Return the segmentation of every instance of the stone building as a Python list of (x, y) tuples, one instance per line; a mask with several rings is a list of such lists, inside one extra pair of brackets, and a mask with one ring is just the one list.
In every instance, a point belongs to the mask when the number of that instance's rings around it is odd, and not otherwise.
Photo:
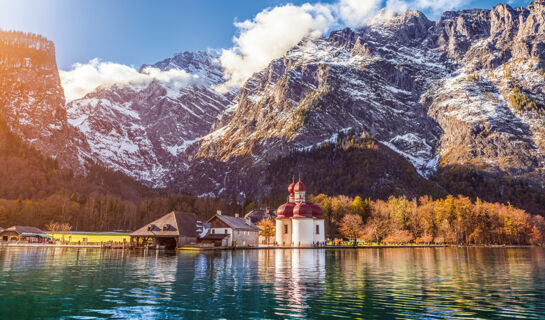
[(288, 202), (280, 206), (277, 211), (276, 226), (276, 241), (278, 245), (285, 246), (312, 246), (325, 243), (325, 226), (321, 208), (317, 205), (306, 201), (306, 187), (300, 179), (297, 183), (293, 183), (288, 187), (289, 197)]
[(259, 245), (259, 233), (260, 229), (253, 224), (249, 220), (235, 216), (230, 216), (222, 215), (220, 212), (208, 220), (210, 227), (210, 234), (228, 234), (227, 245), (232, 247), (255, 246)]

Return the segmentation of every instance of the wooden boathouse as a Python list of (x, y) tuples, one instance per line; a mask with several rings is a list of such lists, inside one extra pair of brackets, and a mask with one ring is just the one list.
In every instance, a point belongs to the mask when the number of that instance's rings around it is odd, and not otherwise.
[(133, 248), (148, 246), (155, 248), (174, 249), (186, 245), (195, 245), (199, 236), (199, 228), (202, 232), (202, 223), (197, 218), (195, 214), (178, 212), (173, 211), (154, 221), (146, 225), (130, 234), (130, 243)]

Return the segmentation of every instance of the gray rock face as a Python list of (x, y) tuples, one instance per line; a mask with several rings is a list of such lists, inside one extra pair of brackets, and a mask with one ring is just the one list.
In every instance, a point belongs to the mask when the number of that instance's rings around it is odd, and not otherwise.
[[(405, 158), (424, 178), (440, 168), (452, 166), (470, 167), (494, 176), (506, 176), (525, 179), (542, 186), (545, 176), (545, 71), (545, 1), (534, 1), (525, 8), (515, 8), (502, 4), (490, 10), (466, 10), (444, 13), (438, 21), (430, 21), (421, 12), (411, 11), (389, 18), (379, 17), (368, 25), (357, 30), (343, 29), (317, 39), (305, 39), (263, 70), (253, 75), (237, 93), (220, 94), (213, 87), (223, 82), (223, 72), (217, 58), (207, 53), (181, 53), (150, 66), (163, 70), (180, 69), (199, 76), (202, 81), (192, 86), (174, 89), (156, 80), (144, 86), (132, 85), (103, 88), (65, 105), (56, 70), (52, 43), (40, 40), (38, 45), (25, 43), (29, 50), (41, 50), (45, 60), (10, 60), (13, 54), (0, 53), (2, 72), (11, 76), (3, 79), (0, 110), (12, 130), (47, 154), (61, 159), (65, 164), (80, 167), (91, 161), (125, 173), (152, 186), (173, 188), (193, 194), (230, 197), (261, 196), (267, 189), (263, 174), (272, 161), (297, 151), (309, 150), (326, 142), (335, 142), (339, 133), (349, 131), (368, 136)], [(14, 48), (13, 41), (1, 38), (4, 48)]]
[[(52, 42), (38, 35), (16, 32), (8, 32), (0, 31), (0, 116), (10, 129), (14, 133), (46, 155), (60, 160), (61, 164), (67, 166), (73, 166), (75, 159), (73, 149), (70, 149), (70, 138), (72, 134), (68, 125), (64, 105), (64, 93), (61, 86), (55, 58), (55, 48)], [(67, 154), (59, 154), (59, 150), (63, 150)]]
[[(440, 20), (431, 23), (421, 12), (410, 11), (386, 20), (377, 19), (374, 23), (358, 30), (344, 29), (315, 40), (306, 39), (246, 82), (237, 97), (238, 105), (233, 115), (200, 141), (194, 162), (188, 171), (177, 173), (193, 181), (192, 191), (235, 194), (252, 192), (244, 189), (244, 175), (257, 179), (259, 170), (272, 160), (296, 150), (306, 150), (327, 141), (334, 141), (337, 133), (350, 130), (371, 135), (383, 144), (402, 155), (424, 176), (444, 166), (471, 166), (492, 174), (526, 178), (541, 184), (544, 177), (544, 122), (536, 111), (520, 111), (520, 106), (513, 105), (513, 91), (516, 86), (524, 96), (543, 104), (545, 78), (543, 56), (545, 7), (543, 2), (534, 2), (527, 7), (514, 9), (506, 5), (499, 5), (491, 10), (467, 10), (444, 13)], [(219, 168), (205, 177), (201, 170), (206, 166)]]

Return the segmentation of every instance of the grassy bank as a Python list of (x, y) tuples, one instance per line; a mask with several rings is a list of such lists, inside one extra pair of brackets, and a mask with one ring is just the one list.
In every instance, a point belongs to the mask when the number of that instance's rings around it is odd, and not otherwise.
[(55, 239), (63, 242), (78, 243), (83, 243), (88, 242), (88, 243), (115, 242), (124, 242), (122, 241), (130, 242), (130, 238), (129, 233), (105, 232), (64, 232), (60, 233), (47, 233)]

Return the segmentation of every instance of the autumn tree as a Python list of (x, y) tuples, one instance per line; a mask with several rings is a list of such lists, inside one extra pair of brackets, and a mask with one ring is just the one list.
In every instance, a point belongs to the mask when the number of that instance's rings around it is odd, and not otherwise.
[(275, 228), (275, 224), (273, 220), (267, 219), (263, 219), (256, 225), (261, 229), (260, 234), (261, 236), (265, 237), (268, 245), (269, 243), (269, 238), (275, 236), (276, 231)]
[(361, 216), (354, 214), (348, 214), (343, 217), (340, 223), (339, 231), (342, 235), (348, 239), (353, 240), (357, 240), (363, 232), (364, 227)]
[(367, 199), (363, 200), (360, 196), (356, 196), (352, 202), (350, 208), (350, 210), (352, 214), (356, 214), (362, 217), (362, 219), (365, 223), (369, 215), (370, 211), (369, 199)]
[[(51, 233), (54, 239), (54, 233), (64, 233), (72, 230), (72, 226), (68, 223), (61, 223), (53, 221), (51, 221), (46, 225), (46, 229), (51, 232)], [(64, 243), (64, 234), (62, 236), (62, 240)]]

